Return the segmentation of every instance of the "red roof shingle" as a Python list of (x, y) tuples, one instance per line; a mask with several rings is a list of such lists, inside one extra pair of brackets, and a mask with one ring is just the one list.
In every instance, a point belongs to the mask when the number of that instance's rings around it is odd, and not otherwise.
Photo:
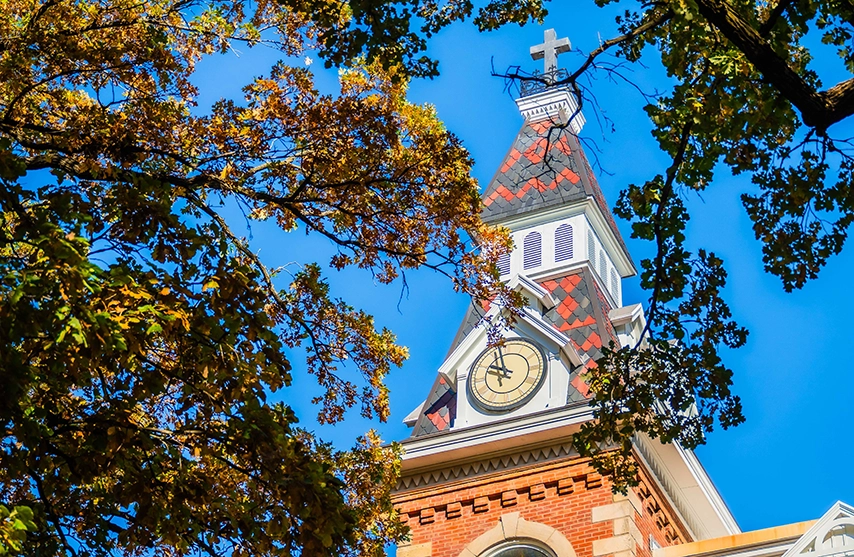
[(584, 200), (592, 196), (627, 257), (628, 252), (614, 219), (577, 136), (568, 129), (558, 128), (548, 121), (525, 122), (498, 171), (488, 185), (482, 197), (483, 203), (482, 219), (488, 223), (497, 223), (518, 215)]

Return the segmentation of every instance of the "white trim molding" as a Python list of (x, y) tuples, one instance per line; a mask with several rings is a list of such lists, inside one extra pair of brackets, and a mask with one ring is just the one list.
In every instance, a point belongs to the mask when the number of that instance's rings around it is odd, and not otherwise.
[(572, 447), (570, 442), (562, 444), (519, 452), (511, 455), (499, 456), (489, 459), (479, 459), (475, 461), (450, 467), (412, 475), (402, 476), (397, 485), (398, 493), (408, 489), (418, 488), (450, 481), (465, 479), (487, 474), (509, 470), (538, 463), (548, 462), (564, 458), (571, 458), (578, 457), (578, 453)]
[(504, 514), (500, 517), (497, 525), (481, 535), (465, 547), (458, 557), (482, 557), (492, 549), (502, 544), (514, 541), (521, 542), (532, 540), (548, 549), (557, 557), (577, 557), (574, 549), (569, 541), (561, 532), (554, 528), (537, 522), (527, 521), (519, 516), (518, 512)]
[(848, 556), (854, 554), (854, 508), (838, 500), (801, 538), (782, 557), (819, 557)]
[(498, 420), (480, 425), (408, 439), (401, 443), (405, 451), (402, 463), (403, 475), (409, 476), (451, 467), (473, 461), (516, 453), (534, 446), (551, 446), (568, 443), (581, 424), (593, 418), (592, 410), (585, 401), (574, 405), (551, 409), (523, 416)]
[(692, 451), (687, 450), (676, 444), (664, 444), (643, 434), (639, 434), (632, 440), (642, 462), (655, 478), (677, 516), (688, 529), (693, 540), (701, 540), (742, 533), (737, 523), (706, 472)]

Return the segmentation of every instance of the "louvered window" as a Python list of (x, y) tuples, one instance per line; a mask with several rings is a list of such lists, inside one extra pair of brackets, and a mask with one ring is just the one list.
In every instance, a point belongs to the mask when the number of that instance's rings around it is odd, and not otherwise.
[(573, 258), (573, 230), (571, 225), (567, 224), (562, 224), (556, 229), (555, 236), (555, 261), (557, 262), (569, 260)]
[(619, 282), (618, 277), (615, 270), (613, 268), (610, 275), (611, 285), (611, 292), (615, 299), (619, 302)]
[(541, 234), (538, 232), (530, 232), (525, 238), (523, 244), (523, 266), (525, 270), (539, 267), (541, 264), (541, 257), (542, 247)]
[(599, 275), (602, 281), (603, 285), (607, 278), (607, 262), (605, 254), (603, 250), (599, 250)]
[(587, 258), (590, 262), (591, 268), (595, 263), (595, 256), (596, 252), (595, 247), (595, 240), (592, 231), (588, 230), (587, 235)]
[(510, 273), (511, 262), (510, 258), (510, 254), (502, 254), (499, 258), (497, 263), (501, 276), (506, 275)]

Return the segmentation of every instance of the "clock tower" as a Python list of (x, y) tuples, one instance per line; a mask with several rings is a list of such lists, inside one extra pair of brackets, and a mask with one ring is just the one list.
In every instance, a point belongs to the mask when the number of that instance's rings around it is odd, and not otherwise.
[(592, 416), (584, 374), (596, 365), (603, 346), (635, 343), (645, 325), (641, 304), (623, 304), (621, 280), (637, 272), (578, 138), (584, 122), (573, 87), (558, 83), (567, 74), (557, 67), (557, 55), (570, 49), (569, 41), (547, 29), (543, 43), (531, 48), (531, 57), (545, 61), (538, 81), (525, 82), (516, 102), (524, 121), (509, 151), (483, 194), (483, 220), (509, 228), (516, 248), (498, 262), (503, 281), (524, 295), (526, 305), (511, 329), (502, 330), (503, 344), (489, 345), (486, 324), (503, 311), (501, 307), (471, 305), (424, 401), (403, 420), (413, 431), (403, 443), (405, 454), (394, 504), (412, 532), (410, 542), (397, 548), (397, 557), (650, 557), (653, 549), (740, 532), (736, 524), (693, 452), (642, 437), (636, 438), (634, 454), (641, 470), (640, 485), (625, 495), (614, 495), (610, 482), (572, 449), (572, 434)]

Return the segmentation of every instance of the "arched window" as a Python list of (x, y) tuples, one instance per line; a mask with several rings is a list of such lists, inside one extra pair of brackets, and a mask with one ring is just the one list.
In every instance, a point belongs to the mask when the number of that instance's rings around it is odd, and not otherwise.
[(610, 279), (611, 283), (611, 293), (618, 302), (620, 297), (619, 292), (619, 280), (616, 271), (613, 269), (611, 269)]
[(489, 557), (552, 557), (552, 553), (536, 545), (525, 543), (520, 543), (516, 542), (509, 545), (500, 547), (495, 551), (488, 554)]
[(542, 247), (541, 234), (538, 232), (531, 232), (524, 238), (523, 245), (523, 268), (527, 270), (541, 266), (542, 258)]
[(599, 275), (603, 283), (607, 280), (607, 260), (604, 251), (600, 249), (599, 254)]
[(511, 264), (510, 255), (506, 253), (501, 255), (500, 255), (497, 263), (501, 276), (506, 275), (510, 273)]
[(555, 230), (555, 261), (557, 262), (569, 260), (573, 258), (573, 229), (571, 225), (567, 224), (562, 224)]
[(482, 534), (466, 546), (463, 553), (486, 557), (576, 557), (576, 553), (568, 539), (559, 531), (547, 525), (528, 521), (520, 517), (518, 513), (508, 513), (500, 517), (496, 526)]

